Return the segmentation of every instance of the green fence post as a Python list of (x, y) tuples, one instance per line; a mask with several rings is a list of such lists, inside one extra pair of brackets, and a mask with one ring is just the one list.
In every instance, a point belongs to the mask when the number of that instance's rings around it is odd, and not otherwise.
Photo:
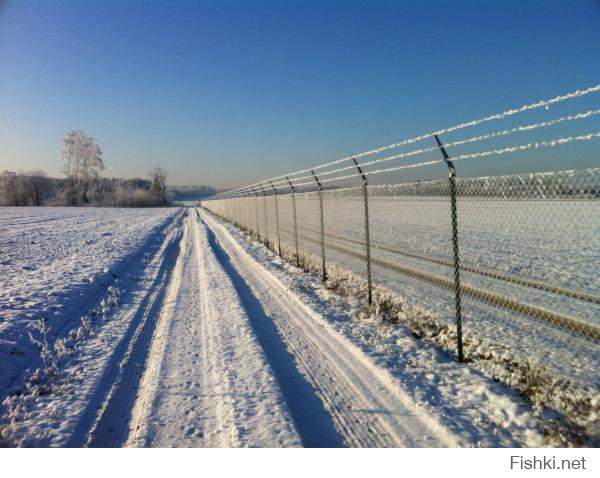
[(259, 243), (261, 239), (260, 234), (259, 216), (258, 203), (258, 191), (253, 187), (254, 196), (255, 202), (255, 216), (256, 222), (255, 220), (256, 226), (256, 232)]
[(278, 244), (278, 252), (280, 257), (282, 257), (281, 244), (280, 225), (279, 220), (278, 197), (278, 192), (277, 188), (273, 185), (272, 181), (269, 180), (269, 182), (275, 194), (274, 199), (275, 197), (275, 201), (276, 223), (277, 236)]
[(292, 193), (293, 208), (294, 230), (295, 240), (296, 258), (296, 262), (298, 269), (300, 266), (299, 246), (298, 233), (297, 213), (296, 200), (296, 193), (295, 188), (288, 176), (286, 176), (286, 180), (287, 180), (290, 186)]
[(452, 239), (454, 262), (454, 285), (455, 297), (456, 319), (457, 343), (457, 350), (458, 360), (460, 363), (464, 362), (462, 327), (462, 317), (460, 275), (458, 236), (456, 195), (456, 173), (455, 168), (446, 150), (439, 139), (438, 135), (434, 135), (436, 141), (442, 153), (445, 162), (449, 170), (450, 199), (451, 203)]
[(369, 217), (368, 190), (368, 181), (365, 174), (355, 158), (352, 158), (363, 181), (362, 189), (363, 193), (364, 211), (365, 232), (366, 250), (367, 282), (368, 280), (368, 304), (372, 305), (372, 287), (371, 264), (370, 230)]
[(264, 189), (261, 184), (259, 184), (259, 188), (260, 188), (263, 194), (263, 202), (265, 218), (265, 239), (267, 248), (269, 248), (269, 241), (268, 220), (268, 213), (266, 199), (266, 193)]
[(326, 270), (325, 243), (324, 220), (323, 194), (323, 190), (322, 185), (315, 173), (314, 170), (310, 170), (313, 176), (317, 185), (319, 194), (320, 213), (321, 231), (321, 240), (322, 262), (322, 280), (326, 281), (327, 277)]

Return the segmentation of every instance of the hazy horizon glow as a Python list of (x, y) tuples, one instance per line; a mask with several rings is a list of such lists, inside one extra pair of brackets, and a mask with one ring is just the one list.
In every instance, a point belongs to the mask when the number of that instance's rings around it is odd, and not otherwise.
[(171, 184), (207, 184), (220, 188), (233, 187), (269, 176), (284, 173), (540, 99), (600, 83), (600, 2), (592, 0), (506, 2), (457, 1), (405, 2), (203, 1), (28, 1), (0, 0), (0, 169), (41, 169), (60, 177), (62, 136), (70, 129), (81, 129), (97, 139), (104, 152), (105, 176), (142, 177), (157, 164), (168, 171)]

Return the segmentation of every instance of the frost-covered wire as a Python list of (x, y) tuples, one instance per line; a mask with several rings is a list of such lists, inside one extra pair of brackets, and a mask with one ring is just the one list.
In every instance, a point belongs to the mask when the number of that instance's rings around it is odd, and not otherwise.
[[(583, 90), (579, 90), (552, 98), (525, 105), (496, 114), (487, 116), (433, 132), (414, 137), (364, 152), (352, 155), (333, 161), (284, 175), (269, 178), (245, 187), (219, 194), (210, 199), (214, 199), (235, 196), (241, 194), (256, 194), (261, 185), (268, 187), (271, 181), (274, 186), (288, 186), (288, 176), (294, 182), (294, 186), (298, 187), (313, 184), (313, 171), (318, 172), (319, 177), (326, 176), (355, 169), (356, 165), (345, 166), (328, 171), (318, 171), (325, 168), (392, 149), (422, 141), (435, 135), (440, 135), (498, 120), (524, 112), (540, 108), (547, 108), (552, 105), (600, 91), (600, 84)], [(600, 110), (591, 110), (584, 113), (566, 116), (552, 120), (513, 128), (477, 136), (445, 144), (446, 148), (508, 135), (517, 132), (529, 131), (537, 128), (550, 126), (563, 122), (587, 118), (599, 114)], [(534, 147), (543, 147), (551, 143), (564, 144), (560, 142), (569, 139), (574, 141), (589, 135), (583, 135), (547, 142), (531, 143), (524, 145), (458, 156), (452, 159), (470, 159), (487, 156), (504, 152), (508, 153)], [(437, 150), (437, 146), (432, 146), (368, 161), (359, 165), (363, 167), (413, 156)], [(422, 163), (415, 165), (407, 165), (381, 169), (376, 171), (368, 171), (369, 175), (411, 167), (416, 167)], [(324, 179), (320, 182), (330, 182), (350, 178), (356, 175), (351, 174), (338, 177)], [(309, 181), (299, 183), (305, 179)]]
[[(509, 129), (494, 132), (444, 144), (445, 148), (468, 144), (508, 135), (518, 132), (523, 132), (545, 127), (553, 126), (568, 121), (572, 121), (589, 118), (596, 115), (600, 114), (600, 109), (565, 116), (548, 121), (519, 126)], [(438, 150), (439, 146), (430, 146), (432, 147), (422, 148), (386, 157), (373, 160), (359, 164), (363, 168), (372, 165), (398, 159), (401, 159)], [(327, 171), (323, 171), (318, 174), (320, 178), (334, 174), (350, 170), (356, 170), (357, 166), (354, 164)], [(294, 178), (294, 181), (301, 181), (313, 178), (312, 174)], [(287, 184), (286, 180), (272, 183), (276, 186), (280, 184)]]
[[(539, 128), (551, 126), (567, 121), (572, 121), (591, 117), (600, 113), (600, 109), (596, 110), (592, 110), (574, 115), (565, 116), (548, 121), (518, 126), (507, 130), (503, 130), (473, 137), (444, 144), (445, 149), (452, 147), (468, 144), (503, 136), (507, 136), (513, 133), (518, 132), (530, 131)], [(433, 147), (424, 148), (381, 158), (366, 162), (361, 164), (361, 167), (366, 167), (371, 165), (390, 161), (438, 150), (439, 146), (431, 146)]]
[[(475, 153), (460, 155), (451, 158), (453, 162), (470, 159), (481, 158), (496, 155), (506, 154), (525, 151), (527, 150), (551, 147), (562, 145), (574, 142), (588, 141), (596, 138), (600, 138), (600, 132), (595, 133), (590, 133), (583, 135), (573, 136), (552, 140), (533, 142), (521, 145)], [(409, 164), (369, 171), (366, 174), (370, 176), (378, 174), (393, 172), (406, 169), (411, 169), (428, 166), (444, 162), (441, 159)], [(320, 180), (321, 184), (353, 178), (357, 178), (354, 174)], [(315, 183), (310, 181), (295, 185), (298, 187), (307, 186)]]
[(600, 132), (586, 134), (562, 138), (555, 140), (551, 140), (528, 143), (523, 145), (508, 147), (494, 150), (460, 155), (452, 158), (452, 162), (462, 160), (480, 158), (489, 156), (523, 151), (531, 149), (535, 149), (562, 145), (574, 142), (588, 141), (596, 138), (600, 138)]
[[(521, 132), (530, 131), (538, 128), (547, 127), (569, 121), (584, 119), (600, 114), (600, 109), (565, 116), (548, 121), (518, 126), (507, 130), (503, 130), (490, 133), (448, 143), (443, 146), (448, 148), (477, 142), (503, 136), (507, 136), (516, 132)], [(360, 164), (361, 168), (394, 160), (406, 158), (438, 150), (439, 146), (433, 146), (377, 159)], [(356, 170), (356, 164), (320, 173), (319, 177), (322, 178), (333, 174), (350, 170)], [(340, 179), (345, 179), (355, 175), (346, 175), (339, 178), (334, 178), (322, 179), (321, 182), (328, 182)], [(298, 180), (308, 179), (312, 176), (306, 176), (295, 179)], [(370, 170), (367, 174), (374, 174)]]
[[(455, 156), (451, 158), (452, 162), (463, 160), (472, 159), (524, 151), (528, 150), (558, 146), (574, 142), (588, 141), (596, 138), (600, 138), (600, 132), (584, 134), (583, 135), (573, 136), (562, 138), (555, 140), (549, 140), (529, 143), (521, 145), (508, 147), (480, 152)], [(441, 162), (443, 160), (434, 160), (406, 165), (402, 165), (395, 167), (381, 169), (367, 172), (368, 176), (405, 169), (421, 167)]]
[(380, 153), (384, 151), (424, 140), (435, 135), (440, 135), (449, 133), (466, 128), (477, 126), (490, 121), (498, 120), (524, 112), (550, 106), (568, 100), (584, 96), (596, 92), (600, 91), (600, 84), (583, 90), (579, 90), (552, 98), (525, 105), (496, 114), (473, 120), (450, 127), (404, 140), (360, 153), (354, 154), (343, 158), (306, 169), (280, 176), (269, 178), (271, 180), (281, 179), (287, 176), (292, 176), (309, 172), (342, 163), (346, 161)]

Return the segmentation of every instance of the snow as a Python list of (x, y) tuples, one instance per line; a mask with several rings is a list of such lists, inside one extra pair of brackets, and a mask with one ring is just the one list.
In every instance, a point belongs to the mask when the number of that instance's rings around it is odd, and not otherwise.
[(182, 251), (168, 301), (171, 305), (161, 319), (157, 336), (150, 354), (153, 358), (144, 376), (128, 446), (135, 446), (282, 447), (299, 446), (301, 442), (271, 369), (253, 332), (248, 315), (236, 293), (233, 283), (221, 266), (209, 242), (206, 228), (194, 213), (187, 217), (186, 231), (181, 245)]
[[(317, 390), (336, 428), (348, 446), (388, 447), (393, 446), (457, 446), (456, 437), (440, 423), (434, 413), (426, 413), (409, 399), (400, 383), (396, 382), (384, 369), (375, 366), (358, 348), (332, 328), (322, 317), (304, 304), (295, 292), (286, 287), (261, 265), (256, 263), (230, 235), (208, 215), (203, 216), (216, 238), (218, 244), (238, 272), (238, 280), (243, 280), (248, 287), (245, 293), (254, 298), (260, 305), (264, 319), (271, 319), (279, 330), (279, 334), (295, 357), (299, 369), (306, 377), (308, 382)], [(261, 318), (259, 313), (255, 313), (255, 321)]]
[(0, 371), (0, 402), (19, 387), (25, 369), (39, 365), (39, 355), (28, 337), (30, 324), (43, 318), (47, 319), (50, 343), (61, 337), (65, 337), (72, 328), (80, 325), (80, 318), (97, 305), (101, 314), (108, 304), (100, 304), (127, 266), (147, 254), (177, 211), (173, 209), (152, 210), (147, 209), (55, 208), (0, 208), (0, 332), (0, 361), (3, 365)]
[[(301, 272), (240, 231), (202, 210), (189, 209), (157, 210), (5, 209), (0, 220), (3, 267), (12, 278), (1, 303), (0, 340), (23, 353), (3, 356), (2, 361), (19, 371), (7, 379), (0, 417), (0, 443), (10, 446), (161, 446), (252, 447), (343, 446), (370, 447), (539, 446), (556, 444), (545, 435), (545, 415), (538, 414), (520, 394), (469, 365), (459, 365), (437, 344), (415, 338), (409, 327), (384, 322), (364, 313), (364, 297), (333, 293), (313, 274)], [(38, 276), (22, 269), (28, 264), (40, 272)], [(332, 269), (335, 281), (343, 277)]]
[[(160, 211), (147, 211), (148, 216), (167, 222), (152, 238), (134, 246), (139, 252), (130, 262), (122, 267), (119, 283), (119, 300), (103, 314), (94, 313), (105, 299), (99, 297), (91, 310), (82, 309), (77, 317), (84, 314), (91, 319), (90, 327), (81, 334), (66, 334), (65, 353), (58, 355), (58, 373), (39, 383), (30, 379), (21, 384), (20, 391), (4, 400), (1, 420), (3, 427), (2, 436), (11, 446), (83, 446), (87, 441), (91, 430), (98, 422), (98, 410), (104, 408), (126, 376), (132, 383), (139, 361), (143, 362), (147, 344), (152, 337), (155, 318), (160, 309), (173, 267), (181, 234), (181, 211), (174, 210), (167, 213)], [(117, 222), (113, 232), (118, 232), (120, 226)], [(115, 210), (108, 214), (120, 214)]]

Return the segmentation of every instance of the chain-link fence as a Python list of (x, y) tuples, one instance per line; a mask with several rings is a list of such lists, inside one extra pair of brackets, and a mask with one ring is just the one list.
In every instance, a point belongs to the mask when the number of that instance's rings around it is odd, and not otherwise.
[[(600, 346), (600, 276), (599, 272), (600, 232), (600, 168), (575, 171), (457, 179), (456, 189), (460, 284), (459, 291), (467, 337), (475, 335), (500, 347), (504, 344), (522, 344), (514, 348), (528, 355), (535, 347), (543, 361), (549, 360), (566, 374), (587, 376), (587, 380), (596, 380)], [(317, 192), (289, 193), (209, 201), (203, 205), (213, 212), (249, 230), (276, 251), (303, 265), (308, 258), (346, 270), (366, 279), (371, 272), (374, 284), (400, 295), (407, 305), (451, 324), (456, 322), (455, 264), (449, 180), (442, 179), (391, 185), (368, 186), (366, 197), (362, 186)], [(370, 247), (370, 263), (366, 260)]]
[[(402, 309), (395, 312), (430, 325), (429, 336), (441, 342), (449, 340), (458, 359), (502, 361), (510, 367), (511, 361), (540, 362), (559, 376), (599, 390), (598, 369), (600, 362), (600, 167), (588, 167), (575, 170), (501, 175), (456, 175), (453, 162), (523, 153), (598, 139), (600, 133), (584, 133), (570, 129), (563, 138), (544, 140), (532, 136), (517, 145), (506, 141), (515, 134), (533, 134), (542, 129), (593, 118), (600, 110), (591, 110), (486, 132), (467, 139), (452, 139), (453, 132), (539, 109), (546, 114), (549, 106), (600, 91), (600, 86), (512, 110), (374, 150), (219, 195), (202, 203), (208, 210), (248, 230), (275, 251), (301, 267), (317, 263), (324, 279), (333, 271), (344, 270), (365, 281), (365, 306), (370, 304), (375, 291), (383, 291), (401, 299)], [(598, 151), (573, 148), (568, 153), (571, 157), (588, 155), (599, 166)], [(498, 140), (485, 151), (473, 150), (474, 143)], [(402, 161), (422, 154), (438, 155), (405, 165)], [(419, 149), (401, 150), (426, 140), (433, 141)], [(553, 156), (537, 154), (531, 161), (549, 161)], [(399, 148), (395, 155), (382, 157), (380, 153)], [(399, 165), (382, 168), (383, 162), (400, 161)], [(451, 136), (444, 147), (438, 134)], [(420, 181), (418, 171), (430, 177)], [(417, 170), (416, 179), (405, 179)], [(374, 185), (373, 178), (386, 178)]]

